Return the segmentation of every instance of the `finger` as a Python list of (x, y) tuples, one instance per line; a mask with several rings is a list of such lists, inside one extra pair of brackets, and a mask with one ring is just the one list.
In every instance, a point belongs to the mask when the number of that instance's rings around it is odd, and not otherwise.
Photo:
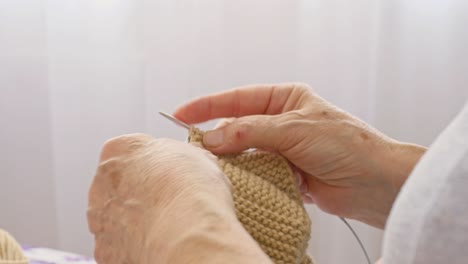
[(216, 163), (218, 162), (218, 158), (211, 152), (205, 149), (201, 143), (197, 142), (192, 142), (189, 144), (195, 147), (201, 151), (201, 153), (211, 160)]
[(343, 201), (353, 201), (353, 195), (354, 190), (352, 188), (348, 188), (340, 187), (329, 185), (325, 183), (313, 176), (309, 176), (306, 180), (309, 191), (308, 190), (308, 195), (320, 209), (330, 214), (336, 215), (343, 216), (349, 215), (352, 210), (353, 210), (352, 206), (343, 203)]
[(254, 115), (239, 118), (222, 128), (206, 132), (203, 138), (203, 145), (213, 152), (218, 154), (239, 152), (251, 148), (264, 148), (277, 150), (283, 140), (281, 130), (280, 124), (278, 116), (263, 116)]
[(175, 111), (174, 116), (183, 121), (190, 124), (202, 122), (216, 118), (225, 117), (239, 117), (248, 115), (265, 114), (272, 115), (281, 113), (290, 110), (291, 106), (297, 101), (306, 90), (305, 85), (289, 84), (282, 84), (278, 85), (254, 85), (236, 88), (223, 92), (198, 98), (180, 107)]
[(215, 129), (223, 128), (224, 127), (231, 123), (236, 119), (234, 118), (225, 118), (223, 119), (219, 122), (218, 122), (214, 128)]
[(307, 181), (305, 179), (304, 173), (298, 168), (294, 165), (290, 164), (291, 167), (296, 178), (296, 181), (303, 203), (309, 204), (313, 204), (314, 203), (312, 198), (309, 193), (309, 189)]
[(305, 204), (314, 204), (314, 200), (312, 198), (309, 194), (301, 194), (302, 199)]

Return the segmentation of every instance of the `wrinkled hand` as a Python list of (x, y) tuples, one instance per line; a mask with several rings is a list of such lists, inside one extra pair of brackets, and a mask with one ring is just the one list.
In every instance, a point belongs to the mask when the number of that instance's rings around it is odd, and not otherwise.
[(258, 85), (243, 87), (196, 99), (180, 107), (174, 114), (178, 118), (190, 124), (197, 123), (220, 117), (233, 117), (218, 128), (205, 134), (203, 142), (206, 147), (215, 153), (237, 152), (250, 148), (260, 148), (279, 152), (297, 167), (303, 179), (302, 188), (306, 201), (312, 201), (325, 211), (345, 217), (357, 219), (375, 226), (383, 227), (397, 193), (416, 162), (425, 150), (421, 147), (401, 143), (389, 138), (355, 117), (339, 109), (317, 95), (306, 84), (282, 84), (278, 85)]
[(88, 221), (90, 230), (95, 236), (95, 257), (99, 263), (161, 263), (170, 262), (182, 254), (187, 246), (181, 246), (182, 237), (189, 237), (190, 228), (199, 228), (193, 232), (204, 232), (203, 227), (212, 228), (216, 222), (231, 223), (235, 226), (239, 225), (235, 216), (229, 183), (216, 164), (216, 158), (207, 151), (188, 144), (166, 139), (155, 139), (145, 135), (127, 135), (110, 140), (104, 145), (98, 169), (89, 193)]

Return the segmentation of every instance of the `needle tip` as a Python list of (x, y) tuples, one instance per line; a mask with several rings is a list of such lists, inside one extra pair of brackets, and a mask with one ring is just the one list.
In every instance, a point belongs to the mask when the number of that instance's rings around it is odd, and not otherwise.
[(174, 117), (173, 116), (161, 111), (159, 111), (159, 115), (160, 114), (166, 118), (170, 120), (178, 125), (183, 127), (187, 129), (190, 129), (190, 125), (189, 125)]

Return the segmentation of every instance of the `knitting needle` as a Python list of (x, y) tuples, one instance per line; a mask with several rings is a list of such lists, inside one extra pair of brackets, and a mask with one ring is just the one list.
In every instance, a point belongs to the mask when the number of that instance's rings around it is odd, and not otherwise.
[[(351, 226), (344, 218), (340, 217), (339, 217), (346, 225), (351, 231), (357, 240), (365, 256), (368, 263), (371, 264), (370, 259), (366, 250), (360, 239), (357, 235), (353, 228)], [(159, 114), (160, 114), (171, 121), (175, 123), (175, 124), (187, 129), (190, 129), (190, 125), (189, 125), (182, 121), (164, 112), (161, 112), (160, 110)]]
[(190, 125), (189, 125), (182, 121), (174, 117), (173, 116), (166, 113), (160, 111), (159, 114), (160, 114), (171, 121), (180, 126), (187, 129), (190, 129)]
[(349, 223), (343, 217), (339, 217), (339, 219), (341, 219), (349, 229), (352, 233), (356, 239), (359, 244), (360, 247), (364, 254), (368, 264), (371, 264), (371, 262), (368, 254), (362, 242), (357, 234)]

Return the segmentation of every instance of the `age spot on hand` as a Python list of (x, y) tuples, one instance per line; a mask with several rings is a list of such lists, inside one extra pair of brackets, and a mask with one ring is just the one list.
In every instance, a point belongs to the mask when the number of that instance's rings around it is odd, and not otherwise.
[(360, 136), (364, 141), (369, 139), (369, 136), (365, 133), (362, 132), (360, 135)]

